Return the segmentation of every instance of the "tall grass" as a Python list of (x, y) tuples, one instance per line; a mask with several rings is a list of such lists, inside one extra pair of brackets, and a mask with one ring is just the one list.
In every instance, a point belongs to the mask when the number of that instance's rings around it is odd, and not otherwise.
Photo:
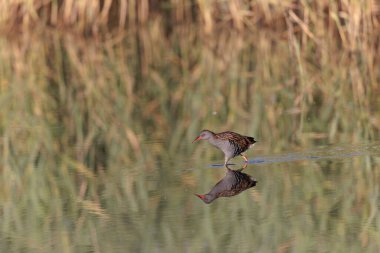
[(200, 170), (219, 153), (188, 145), (201, 129), (208, 128), (218, 131), (230, 129), (253, 135), (260, 141), (255, 155), (289, 151), (331, 143), (355, 145), (379, 140), (379, 75), (378, 15), (375, 3), (368, 1), (357, 7), (355, 0), (332, 3), (321, 1), (311, 4), (301, 1), (296, 5), (286, 1), (270, 4), (263, 2), (223, 1), (165, 2), (154, 8), (150, 1), (124, 1), (125, 7), (117, 7), (115, 28), (135, 26), (138, 19), (139, 29), (126, 33), (115, 33), (100, 41), (96, 36), (89, 39), (60, 29), (43, 31), (46, 24), (59, 28), (72, 26), (73, 30), (99, 32), (111, 23), (113, 1), (104, 1), (102, 5), (83, 1), (27, 2), (1, 2), (0, 11), (3, 25), (28, 31), (31, 25), (39, 24), (33, 33), (26, 32), (0, 39), (0, 132), (1, 136), (0, 203), (1, 252), (73, 252), (162, 251), (219, 252), (225, 250), (280, 252), (291, 250), (302, 252), (312, 249), (355, 252), (379, 250), (378, 182), (380, 178), (377, 156), (271, 166), (251, 173), (259, 180), (258, 187), (250, 193), (238, 195), (231, 203), (221, 200), (210, 206), (199, 205), (190, 193), (206, 191), (223, 175), (224, 171)]
[(50, 0), (7, 0), (0, 3), (0, 26), (6, 27), (10, 30), (17, 28), (28, 29), (36, 25), (45, 25), (59, 28), (68, 27), (78, 31), (96, 33), (106, 29), (122, 29), (152, 22), (163, 22), (168, 29), (179, 24), (196, 24), (199, 28), (207, 33), (217, 32), (224, 27), (236, 29), (242, 31), (249, 31), (257, 27), (283, 31), (290, 24), (294, 25), (297, 31), (302, 35), (303, 41), (310, 39), (317, 42), (328, 33), (336, 38), (340, 37), (344, 46), (355, 47), (359, 38), (373, 38), (373, 33), (378, 34), (379, 16), (379, 5), (374, 0), (356, 1), (345, 0), (337, 1), (292, 1), (288, 0), (260, 1), (235, 0), (229, 1), (214, 0), (180, 1), (166, 0), (162, 1), (134, 0), (112, 1), (114, 0), (95, 1), (79, 0), (81, 1), (61, 0), (56, 1)]

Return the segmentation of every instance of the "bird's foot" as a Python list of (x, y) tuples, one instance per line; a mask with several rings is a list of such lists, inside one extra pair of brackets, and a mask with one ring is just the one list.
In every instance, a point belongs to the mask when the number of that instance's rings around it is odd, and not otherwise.
[(242, 155), (241, 155), (244, 160), (244, 163), (248, 163), (248, 160), (246, 156)]
[(245, 169), (246, 167), (247, 169), (248, 163), (243, 163), (245, 164), (241, 167), (243, 168), (241, 168), (237, 171), (241, 171)]

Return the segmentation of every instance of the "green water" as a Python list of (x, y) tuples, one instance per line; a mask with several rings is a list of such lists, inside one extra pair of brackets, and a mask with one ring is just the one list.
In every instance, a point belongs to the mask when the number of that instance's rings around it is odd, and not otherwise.
[[(166, 37), (153, 29), (106, 40), (81, 39), (74, 36), (45, 33), (0, 40), (0, 132), (1, 136), (0, 201), (0, 252), (379, 252), (380, 246), (379, 183), (380, 179), (379, 106), (379, 71), (370, 68), (362, 51), (351, 57), (351, 52), (332, 48), (304, 47), (274, 34), (257, 31), (249, 36), (221, 33), (218, 38), (203, 37), (186, 30), (175, 31)], [(251, 162), (244, 171), (258, 181), (256, 186), (230, 198), (220, 198), (207, 206), (193, 193), (207, 193), (225, 174), (225, 168), (215, 165), (223, 162), (223, 153), (205, 142), (190, 143), (205, 128), (218, 132), (230, 130), (255, 137), (259, 142), (246, 153)], [(243, 160), (239, 157), (232, 160), (238, 170)]]

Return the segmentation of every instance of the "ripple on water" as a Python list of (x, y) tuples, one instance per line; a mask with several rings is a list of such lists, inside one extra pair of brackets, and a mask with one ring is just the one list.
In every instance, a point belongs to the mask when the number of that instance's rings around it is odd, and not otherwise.
[[(282, 163), (289, 162), (310, 160), (333, 159), (342, 159), (350, 157), (365, 156), (367, 155), (376, 156), (380, 155), (380, 142), (374, 142), (376, 143), (363, 144), (352, 146), (330, 146), (322, 147), (315, 149), (306, 149), (302, 151), (271, 155), (255, 157), (255, 158), (248, 161), (249, 164), (263, 164)], [(224, 167), (224, 164), (211, 164), (210, 167)], [(228, 165), (237, 165), (232, 163)]]

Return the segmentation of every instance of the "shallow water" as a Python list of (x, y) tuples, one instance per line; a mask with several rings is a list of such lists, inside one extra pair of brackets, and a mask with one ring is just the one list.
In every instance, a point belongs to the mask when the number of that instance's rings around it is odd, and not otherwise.
[[(230, 198), (222, 197), (207, 205), (193, 194), (206, 194), (227, 173), (223, 166), (214, 166), (223, 160), (223, 155), (220, 151), (205, 143), (188, 147), (208, 153), (208, 157), (198, 158), (194, 152), (188, 160), (178, 158), (178, 154), (142, 165), (140, 161), (120, 167), (106, 169), (110, 172), (78, 181), (77, 203), (73, 203), (63, 195), (49, 201), (50, 208), (39, 211), (48, 215), (34, 221), (26, 208), (21, 208), (21, 227), (23, 236), (15, 236), (10, 228), (3, 238), (3, 248), (16, 251), (23, 249), (29, 252), (49, 252), (58, 248), (64, 252), (231, 252), (286, 252), (291, 249), (297, 252), (310, 252), (345, 251), (357, 252), (363, 249), (376, 250), (378, 246), (369, 242), (377, 241), (379, 216), (377, 211), (379, 207), (379, 191), (377, 175), (380, 146), (378, 142), (359, 145), (334, 145), (285, 151), (280, 153), (267, 155), (265, 150), (248, 150), (249, 164), (243, 171), (257, 180), (258, 185)], [(164, 152), (166, 143), (148, 140), (144, 145), (149, 149)], [(83, 192), (93, 190), (99, 192), (96, 198), (87, 200)], [(234, 169), (240, 169), (243, 164), (241, 157), (232, 160)], [(73, 211), (71, 205), (78, 205), (79, 213)], [(11, 215), (11, 210), (3, 212), (3, 216)], [(95, 183), (101, 188), (93, 188)], [(62, 194), (70, 194), (68, 189)]]
[[(18, 44), (2, 41), (0, 93), (1, 172), (0, 177), (0, 252), (303, 252), (380, 252), (379, 184), (380, 180), (379, 108), (377, 100), (368, 98), (351, 87), (347, 88), (340, 83), (365, 83), (367, 76), (358, 72), (354, 63), (344, 67), (321, 64), (326, 72), (315, 68), (318, 64), (308, 64), (312, 53), (305, 53), (305, 67), (312, 79), (300, 76), (287, 40), (264, 35), (247, 40), (227, 34), (225, 43), (234, 48), (236, 43), (247, 43), (244, 47), (233, 50), (223, 59), (204, 38), (181, 36), (166, 39), (155, 33), (101, 45), (64, 36), (52, 35)], [(190, 143), (205, 128), (220, 131), (230, 130), (255, 137), (261, 141), (246, 153), (250, 161), (243, 172), (257, 180), (257, 185), (232, 197), (221, 197), (207, 205), (193, 194), (206, 194), (226, 173), (221, 152), (205, 142)], [(243, 167), (243, 159), (237, 157), (231, 160), (231, 168), (238, 170)]]
[[(10, 251), (47, 252), (58, 248), (63, 252), (154, 252), (158, 251), (169, 252), (265, 252), (281, 251), (286, 252), (290, 250), (319, 252), (347, 250), (353, 252), (361, 251), (363, 248), (370, 251), (377, 249), (377, 244), (370, 244), (373, 240), (377, 241), (377, 233), (379, 189), (376, 177), (380, 147), (378, 142), (355, 145), (331, 145), (269, 155), (264, 155), (265, 150), (248, 150), (249, 164), (243, 171), (257, 180), (257, 185), (233, 197), (222, 197), (207, 205), (194, 195), (207, 193), (226, 173), (225, 169), (208, 162), (224, 160), (222, 153), (208, 144), (204, 143), (191, 147), (212, 154), (212, 159), (199, 159), (193, 154), (189, 160), (177, 161), (175, 156), (161, 162), (157, 161), (148, 168), (139, 166), (137, 161), (133, 166), (118, 167), (114, 175), (111, 167), (109, 175), (99, 175), (87, 181), (90, 186), (94, 182), (101, 185), (99, 199), (95, 201), (77, 198), (80, 213), (73, 213), (70, 207), (61, 209), (59, 213), (49, 208), (48, 216), (35, 221), (23, 207), (21, 215), (27, 219), (21, 222), (23, 236), (17, 236), (10, 230), (3, 234), (2, 247)], [(163, 150), (164, 141), (146, 141), (147, 148)], [(49, 205), (71, 205), (76, 203), (65, 202), (66, 197), (61, 196), (59, 200), (51, 199)], [(241, 157), (236, 157), (231, 168), (240, 169), (243, 164)], [(4, 212), (2, 217), (7, 218), (10, 213)], [(258, 151), (261, 155), (255, 155)]]
[[(278, 163), (291, 162), (313, 160), (326, 160), (343, 159), (348, 157), (365, 156), (378, 156), (380, 153), (380, 143), (376, 142), (370, 144), (365, 144), (352, 146), (344, 145), (332, 145), (321, 147), (314, 149), (306, 149), (303, 151), (299, 151), (295, 152), (261, 156), (251, 159), (249, 159), (248, 164), (267, 164)], [(215, 164), (210, 164), (209, 167), (217, 167), (224, 168), (224, 163)], [(228, 165), (236, 165), (238, 164), (229, 162)]]
[(300, 151), (291, 153), (280, 154), (269, 156), (258, 157), (249, 161), (249, 164), (259, 164), (278, 163), (298, 161), (313, 160), (317, 160), (321, 159), (325, 160), (342, 159), (349, 157), (362, 156), (378, 156), (380, 153), (380, 143), (376, 142), (375, 143), (359, 145), (352, 146), (346, 145), (342, 146), (338, 145), (333, 145), (322, 147), (317, 148), (319, 149), (305, 149), (304, 151)]
[[(377, 181), (358, 177), (359, 171), (371, 174), (371, 168), (379, 166), (370, 161), (376, 160), (380, 154), (378, 142), (354, 146), (342, 145), (332, 145), (272, 155), (262, 155), (255, 157), (255, 149), (249, 151), (250, 162), (244, 172), (254, 177), (258, 182), (256, 186), (230, 198), (219, 198), (209, 205), (205, 204), (193, 194), (207, 193), (226, 173), (223, 167), (215, 167), (206, 159), (197, 159), (196, 164), (172, 161), (165, 161), (154, 169), (160, 172), (142, 176), (138, 171), (135, 177), (140, 178), (136, 184), (146, 196), (136, 196), (136, 203), (147, 197), (148, 202), (137, 204), (133, 209), (127, 201), (113, 212), (106, 209), (109, 217), (99, 229), (107, 232), (107, 238), (120, 247), (143, 252), (159, 251), (218, 252), (232, 252), (236, 250), (243, 252), (269, 252), (287, 250), (322, 252), (344, 249), (355, 252), (366, 247), (365, 242), (374, 238), (365, 231), (376, 233), (377, 228), (373, 222), (378, 219), (376, 210), (379, 206)], [(224, 158), (220, 152), (207, 144), (202, 144), (195, 149), (210, 149), (215, 158)], [(238, 169), (243, 165), (238, 157), (233, 160), (235, 164), (233, 168)], [(115, 230), (114, 226), (119, 226), (120, 230)], [(357, 237), (361, 240), (350, 240)]]

